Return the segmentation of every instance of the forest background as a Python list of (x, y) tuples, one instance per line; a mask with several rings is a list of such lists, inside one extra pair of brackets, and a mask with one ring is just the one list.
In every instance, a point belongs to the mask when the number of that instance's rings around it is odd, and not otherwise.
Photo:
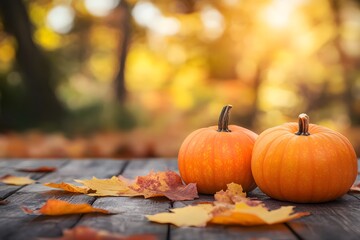
[(0, 8), (0, 157), (175, 157), (182, 141), (189, 133), (198, 128), (216, 125), (218, 116), (223, 105), (233, 104), (231, 123), (245, 127), (259, 133), (268, 128), (297, 119), (298, 113), (307, 112), (311, 122), (329, 127), (342, 133), (350, 139), (359, 157), (360, 151), (360, 0), (256, 0), (252, 1), (238, 0), (139, 0), (1, 0)]

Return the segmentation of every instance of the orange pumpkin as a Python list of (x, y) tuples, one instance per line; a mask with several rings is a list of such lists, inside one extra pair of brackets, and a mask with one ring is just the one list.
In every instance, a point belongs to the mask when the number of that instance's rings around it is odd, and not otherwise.
[(252, 191), (256, 186), (251, 171), (251, 157), (253, 147), (257, 134), (245, 128), (234, 125), (228, 126), (229, 118), (229, 113), (232, 106), (228, 105), (223, 108), (220, 116), (218, 126), (213, 126), (199, 129), (193, 132), (185, 139), (180, 148), (178, 156), (178, 165), (181, 176), (186, 183), (196, 183), (199, 192), (205, 194), (213, 194), (222, 189), (226, 189), (226, 184), (233, 182), (241, 185), (245, 191)]
[(309, 124), (309, 117), (305, 114), (299, 114), (299, 123), (289, 123), (268, 129), (259, 135), (253, 150), (252, 161), (252, 171), (255, 181), (260, 189), (269, 196), (275, 199), (301, 203), (323, 202), (333, 200), (345, 194), (354, 182), (357, 175), (357, 160), (355, 152), (351, 144), (346, 137), (337, 132), (325, 127), (313, 124)]

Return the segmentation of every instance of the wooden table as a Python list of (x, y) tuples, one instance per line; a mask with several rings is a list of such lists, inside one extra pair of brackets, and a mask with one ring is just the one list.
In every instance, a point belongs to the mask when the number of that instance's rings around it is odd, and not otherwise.
[[(312, 215), (283, 224), (255, 227), (227, 226), (210, 225), (204, 228), (178, 228), (170, 225), (148, 222), (144, 215), (168, 211), (171, 207), (179, 207), (193, 203), (192, 201), (172, 202), (164, 198), (151, 199), (119, 197), (104, 197), (98, 198), (80, 194), (72, 194), (42, 186), (44, 182), (70, 182), (74, 179), (90, 178), (94, 176), (101, 178), (105, 178), (120, 174), (131, 178), (141, 175), (145, 175), (151, 170), (177, 170), (176, 160), (174, 159), (113, 160), (98, 159), (96, 160), (0, 160), (0, 176), (7, 174), (21, 175), (25, 176), (29, 174), (16, 171), (17, 168), (42, 166), (56, 166), (58, 170), (51, 173), (31, 173), (31, 178), (38, 180), (36, 184), (24, 186), (11, 186), (0, 183), (0, 200), (6, 199), (8, 204), (0, 206), (0, 240), (12, 239), (27, 240), (43, 237), (58, 237), (62, 235), (62, 230), (76, 226), (83, 225), (125, 235), (144, 233), (148, 233), (156, 235), (158, 239), (223, 239), (312, 239), (347, 239), (360, 239), (360, 194), (348, 194), (337, 200), (326, 204), (296, 204), (296, 211), (309, 211)], [(75, 203), (86, 202), (98, 207), (122, 213), (113, 215), (83, 214), (54, 217), (27, 215), (21, 209), (22, 205), (33, 209), (38, 208), (48, 199), (54, 197)], [(250, 194), (262, 200), (271, 208), (295, 204), (272, 200), (257, 189)], [(201, 196), (197, 201), (211, 200), (213, 196)]]

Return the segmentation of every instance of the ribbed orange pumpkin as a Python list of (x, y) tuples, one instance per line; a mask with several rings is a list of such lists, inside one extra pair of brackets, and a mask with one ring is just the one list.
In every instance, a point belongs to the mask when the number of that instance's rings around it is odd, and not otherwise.
[(186, 183), (196, 183), (199, 192), (205, 194), (213, 194), (222, 189), (226, 189), (226, 184), (233, 182), (241, 185), (245, 191), (252, 191), (256, 186), (251, 171), (251, 158), (253, 147), (257, 134), (245, 128), (234, 125), (228, 126), (229, 118), (229, 113), (232, 106), (228, 105), (223, 108), (220, 116), (218, 126), (214, 126), (199, 129), (191, 133), (184, 141), (179, 151), (178, 158), (178, 165), (181, 176)]
[(268, 129), (259, 135), (253, 150), (252, 163), (252, 172), (255, 180), (259, 188), (270, 197), (280, 200), (302, 203), (323, 202), (333, 200), (345, 194), (354, 182), (357, 175), (357, 160), (355, 152), (351, 144), (348, 139), (339, 133), (328, 128), (313, 124), (309, 124), (309, 117), (305, 114), (299, 114), (299, 123), (289, 123)]

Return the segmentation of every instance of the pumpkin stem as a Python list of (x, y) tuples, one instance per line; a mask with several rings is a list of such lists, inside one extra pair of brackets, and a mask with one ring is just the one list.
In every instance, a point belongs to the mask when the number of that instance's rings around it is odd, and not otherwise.
[(230, 111), (232, 107), (232, 105), (227, 105), (225, 106), (224, 106), (221, 112), (218, 123), (218, 132), (231, 132), (231, 131), (228, 127), (229, 121), (229, 117)]
[(301, 114), (300, 114), (298, 119), (299, 119), (298, 125), (299, 123), (299, 128), (298, 132), (294, 133), (297, 135), (302, 135), (307, 136), (311, 134), (308, 132), (309, 128), (309, 116), (307, 114), (303, 113)]

